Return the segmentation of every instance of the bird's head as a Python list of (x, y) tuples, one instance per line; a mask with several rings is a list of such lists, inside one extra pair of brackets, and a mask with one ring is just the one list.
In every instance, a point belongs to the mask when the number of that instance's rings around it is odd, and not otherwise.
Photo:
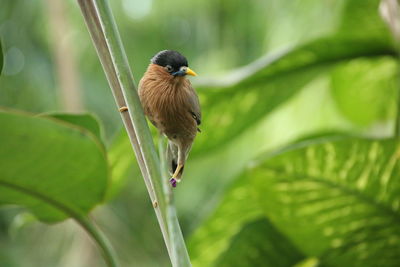
[(167, 72), (171, 75), (176, 77), (179, 76), (191, 75), (192, 76), (197, 76), (197, 74), (192, 70), (188, 67), (188, 63), (186, 58), (183, 55), (176, 51), (170, 50), (164, 50), (159, 52), (151, 59), (151, 63), (158, 65), (164, 68), (166, 72)]

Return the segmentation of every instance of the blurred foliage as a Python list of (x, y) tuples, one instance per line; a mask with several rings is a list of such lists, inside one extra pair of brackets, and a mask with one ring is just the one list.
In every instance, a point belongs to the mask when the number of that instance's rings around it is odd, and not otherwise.
[[(239, 251), (246, 251), (250, 256), (240, 258), (241, 262), (236, 262), (229, 266), (270, 266), (268, 262), (272, 257), (270, 252), (288, 243), (300, 250), (282, 251), (274, 263), (279, 264), (281, 257), (287, 260), (292, 257), (301, 260), (299, 254), (311, 257), (319, 257), (322, 265), (333, 266), (397, 266), (399, 259), (398, 251), (400, 244), (398, 223), (400, 202), (399, 196), (400, 182), (398, 178), (399, 164), (399, 147), (398, 140), (391, 139), (381, 140), (372, 140), (336, 137), (304, 142), (276, 154), (258, 159), (259, 164), (245, 173), (226, 194), (222, 203), (215, 213), (198, 231), (192, 239), (191, 248), (195, 266), (220, 266), (221, 262), (230, 262), (232, 257), (237, 261)], [(247, 241), (248, 224), (258, 225), (262, 217), (267, 217), (283, 236), (271, 233), (265, 238), (263, 243), (256, 243), (257, 237)], [(243, 248), (237, 251), (231, 251), (239, 243), (243, 243)], [(261, 254), (259, 249), (271, 248)], [(269, 222), (264, 222), (265, 227), (271, 227)]]
[[(75, 215), (86, 213), (103, 199), (107, 183), (108, 174), (105, 154), (103, 148), (95, 137), (85, 130), (56, 120), (19, 113), (0, 111), (0, 122), (2, 126), (0, 142), (1, 149), (0, 154), (0, 204), (16, 204), (26, 206), (41, 220), (48, 222), (56, 222)], [(89, 120), (89, 117), (77, 117), (78, 121), (82, 119)]]
[[(333, 70), (331, 79), (332, 85), (332, 94), (337, 104), (337, 106), (344, 116), (356, 124), (363, 125), (367, 125), (377, 120), (386, 120), (394, 117), (397, 103), (395, 98), (388, 99), (388, 96), (396, 96), (398, 89), (397, 77), (398, 73), (398, 63), (390, 57), (382, 57), (369, 59), (361, 58), (340, 64)], [(364, 112), (354, 112), (354, 110), (361, 110)], [(349, 75), (352, 79), (348, 79)], [(347, 88), (351, 88), (350, 92)], [(382, 90), (377, 90), (378, 87)]]
[[(299, 262), (304, 257), (281, 233), (277, 231), (271, 223), (265, 219), (260, 219), (246, 225), (232, 238), (230, 246), (224, 253), (220, 255), (216, 266), (282, 266), (291, 266)], [(265, 242), (267, 240), (270, 242)]]
[[(337, 37), (318, 40), (296, 48), (284, 55), (274, 60), (258, 71), (233, 86), (223, 88), (216, 86), (200, 89), (202, 96), (205, 121), (202, 127), (207, 130), (212, 129), (214, 125), (218, 125), (218, 129), (213, 129), (212, 136), (202, 135), (196, 140), (195, 153), (199, 150), (207, 151), (232, 139), (251, 126), (292, 96), (321, 73), (329, 71), (342, 63), (354, 62), (358, 58), (363, 58), (366, 62), (368, 58), (385, 57), (390, 54), (394, 55), (393, 49), (386, 44), (355, 39), (341, 39)], [(388, 82), (393, 82), (396, 72), (397, 62), (392, 58), (386, 58), (392, 68), (390, 72), (384, 70), (380, 72)], [(377, 109), (384, 109), (393, 116), (395, 108), (395, 102), (390, 104), (392, 109), (387, 108), (387, 103), (376, 102)], [(396, 95), (395, 86), (388, 86), (389, 92)], [(347, 89), (347, 84), (338, 82)], [(367, 99), (368, 104), (376, 99)], [(379, 72), (375, 71), (374, 75), (379, 76)], [(383, 82), (378, 80), (376, 86)], [(375, 93), (366, 91), (362, 93)], [(371, 88), (375, 84), (369, 84)]]
[(255, 195), (265, 213), (275, 224), (284, 233), (307, 255), (320, 257), (321, 262), (329, 266), (396, 266), (399, 259), (398, 251), (400, 244), (398, 223), (399, 219), (399, 198), (400, 182), (398, 178), (399, 168), (399, 144), (397, 139), (372, 140), (358, 139), (343, 139), (337, 138), (303, 144), (295, 149), (284, 153), (266, 161), (249, 173), (250, 177), (254, 177), (253, 184), (258, 190)]
[(98, 122), (94, 117), (93, 115), (86, 114), (82, 114), (76, 115), (76, 114), (54, 113), (45, 113), (41, 115), (43, 116), (55, 118), (62, 121), (73, 124), (74, 126), (78, 126), (83, 128), (87, 130), (93, 134), (98, 140), (101, 140), (101, 127)]
[[(390, 33), (378, 14), (379, 0), (251, 0), (190, 1), (121, 0), (110, 1), (136, 80), (141, 77), (153, 55), (162, 49), (175, 49), (186, 55), (191, 67), (201, 76), (192, 80), (198, 90), (203, 111), (202, 133), (198, 135), (185, 170), (184, 182), (174, 191), (182, 228), (189, 241), (189, 250), (195, 266), (392, 266), (399, 261), (398, 197), (398, 142), (392, 138), (397, 107), (399, 62)], [(123, 266), (167, 266), (168, 258), (156, 220), (129, 143), (121, 128), (120, 118), (75, 0), (66, 1), (66, 13), (71, 29), (64, 35), (74, 44), (85, 109), (99, 118), (100, 125), (89, 115), (63, 114), (58, 98), (57, 64), (53, 58), (48, 11), (45, 1), (5, 0), (0, 11), (0, 34), (5, 62), (0, 81), (0, 105), (37, 113), (45, 113), (43, 117), (23, 116), (14, 128), (9, 122), (0, 127), (2, 162), (25, 174), (30, 184), (53, 195), (50, 184), (33, 183), (44, 169), (58, 173), (47, 177), (49, 181), (58, 182), (80, 178), (72, 174), (86, 174), (91, 183), (65, 184), (63, 189), (74, 186), (93, 204), (85, 206), (85, 212), (105, 197), (108, 203), (92, 212), (96, 221), (113, 243)], [(0, 213), (0, 266), (104, 266), (97, 253), (80, 229), (67, 221), (50, 227), (38, 223), (15, 206), (6, 206)], [(106, 147), (108, 163), (103, 159), (94, 165), (89, 163), (102, 153), (101, 144), (90, 153), (64, 133), (68, 127), (72, 133), (85, 132), (74, 138), (96, 140), (100, 136)], [(24, 136), (41, 135), (30, 151), (21, 149), (24, 143), (14, 138), (24, 131)], [(53, 143), (47, 132), (62, 128), (63, 142), (56, 142), (61, 147), (47, 147)], [(319, 138), (325, 132), (340, 132), (365, 138)], [(85, 199), (69, 193), (54, 196), (71, 205)], [(112, 177), (107, 185), (107, 166)], [(15, 131), (14, 136), (6, 132), (6, 128)], [(72, 173), (68, 166), (80, 169)], [(76, 153), (73, 160), (68, 151)], [(277, 149), (290, 145), (276, 154)], [(303, 140), (298, 146), (295, 140)]]

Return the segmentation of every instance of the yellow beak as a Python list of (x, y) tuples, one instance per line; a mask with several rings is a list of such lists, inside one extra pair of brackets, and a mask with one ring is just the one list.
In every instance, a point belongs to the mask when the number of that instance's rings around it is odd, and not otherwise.
[(192, 70), (188, 67), (187, 66), (186, 73), (187, 75), (196, 76), (198, 75)]

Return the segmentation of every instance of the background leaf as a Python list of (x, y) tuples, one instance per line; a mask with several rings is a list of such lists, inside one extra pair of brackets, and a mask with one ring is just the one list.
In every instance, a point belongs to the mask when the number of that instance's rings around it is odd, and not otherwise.
[[(366, 126), (377, 120), (383, 121), (395, 118), (398, 89), (398, 84), (397, 79), (399, 67), (398, 61), (391, 57), (381, 57), (374, 59), (361, 58), (348, 61), (338, 65), (332, 72), (331, 81), (332, 94), (337, 104), (337, 106), (344, 116), (354, 123), (359, 125)], [(393, 96), (389, 98), (386, 96)]]
[(103, 200), (107, 182), (107, 163), (103, 148), (96, 137), (86, 130), (72, 127), (57, 120), (39, 117), (35, 117), (25, 114), (0, 111), (0, 118), (0, 148), (0, 204), (18, 204), (29, 208), (40, 220), (48, 222), (55, 222), (77, 214), (86, 214), (97, 204)]
[[(372, 41), (365, 39), (344, 39), (336, 38), (324, 38), (296, 48), (286, 53), (282, 56), (274, 56), (264, 59), (264, 66), (239, 82), (231, 86), (220, 88), (216, 85), (208, 88), (200, 88), (204, 117), (202, 128), (205, 134), (200, 134), (195, 143), (193, 154), (200, 151), (208, 151), (229, 141), (287, 100), (317, 76), (326, 71), (337, 64), (357, 58), (377, 57), (390, 55), (395, 58), (395, 51), (388, 43)], [(260, 66), (262, 63), (257, 62)]]
[[(274, 266), (290, 266), (309, 257), (318, 258), (322, 265), (333, 266), (396, 266), (399, 260), (400, 235), (400, 182), (398, 178), (400, 153), (400, 143), (395, 139), (379, 140), (335, 137), (301, 143), (284, 150), (278, 154), (262, 159), (227, 191), (226, 196), (216, 211), (196, 232), (191, 241), (191, 250), (196, 266), (230, 266), (243, 261), (241, 266), (266, 266), (270, 263)], [(276, 244), (275, 249), (268, 249), (270, 243)], [(253, 256), (246, 254), (245, 249), (254, 252)], [(253, 236), (251, 231), (257, 231), (259, 235)], [(282, 258), (293, 261), (284, 263)], [(260, 260), (257, 265), (251, 259)]]
[(98, 140), (101, 140), (101, 128), (99, 123), (95, 117), (93, 115), (89, 114), (77, 114), (57, 113), (50, 113), (46, 114), (43, 114), (43, 116), (48, 116), (73, 124), (77, 126), (82, 127), (90, 132), (97, 137)]
[[(352, 0), (348, 1), (345, 1), (342, 15), (338, 31), (343, 36), (363, 37), (368, 36), (372, 40), (379, 40), (383, 42), (389, 43), (393, 42), (392, 41), (391, 35), (382, 19), (379, 14), (379, 10), (380, 0), (369, 0), (363, 1)], [(359, 30), (362, 28), (364, 31)]]
[(245, 186), (248, 182), (244, 180), (239, 180), (231, 189), (227, 191), (221, 204), (210, 219), (203, 223), (201, 228), (197, 230), (195, 235), (190, 239), (189, 246), (189, 250), (193, 266), (211, 266), (216, 263), (219, 256), (226, 251), (230, 244), (230, 239), (238, 233), (244, 225), (258, 219), (263, 215), (256, 202), (251, 201), (252, 197), (251, 193)]
[(252, 192), (248, 186), (248, 180), (239, 180), (227, 192), (221, 204), (213, 215), (202, 226), (191, 239), (189, 245), (189, 251), (191, 252), (192, 262), (194, 266), (291, 266), (304, 259), (303, 254), (265, 218)]
[(224, 266), (228, 267), (233, 266), (260, 266), (283, 267), (292, 266), (305, 258), (298, 249), (294, 247), (292, 243), (283, 235), (266, 219), (262, 218), (263, 219), (256, 220), (245, 225), (242, 228), (231, 240), (229, 248), (220, 256), (217, 262), (214, 266)]
[(400, 248), (399, 227), (400, 182), (398, 178), (399, 166), (399, 141), (392, 139), (385, 140), (345, 139), (337, 139), (306, 143), (272, 158), (268, 158), (262, 163), (251, 171), (247, 177), (252, 181), (254, 192), (267, 217), (307, 255), (320, 257), (322, 262), (330, 266), (396, 266), (400, 258), (397, 252)]

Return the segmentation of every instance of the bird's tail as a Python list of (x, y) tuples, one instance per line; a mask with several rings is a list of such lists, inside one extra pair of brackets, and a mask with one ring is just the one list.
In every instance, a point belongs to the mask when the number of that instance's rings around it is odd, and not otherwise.
[[(169, 171), (171, 176), (173, 175), (177, 167), (178, 163), (178, 146), (173, 143), (170, 141), (168, 141), (167, 149), (166, 154), (167, 152), (166, 159), (168, 166)], [(179, 172), (177, 179), (180, 180), (183, 173), (184, 167), (184, 165)]]

